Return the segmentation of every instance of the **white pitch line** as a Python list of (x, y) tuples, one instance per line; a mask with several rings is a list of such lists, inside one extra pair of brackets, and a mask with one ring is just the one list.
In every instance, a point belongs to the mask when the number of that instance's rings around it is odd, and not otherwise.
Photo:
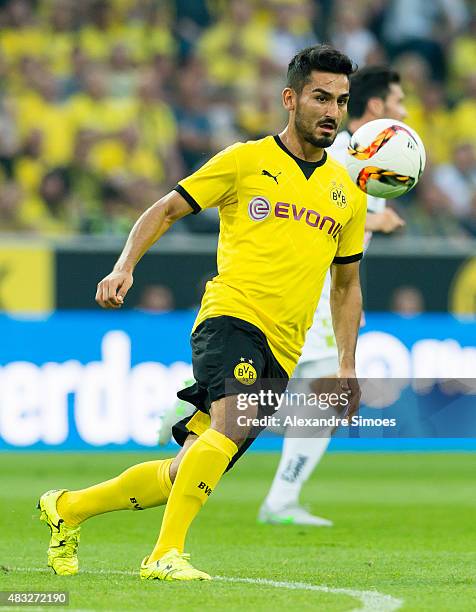
[[(350, 612), (393, 612), (399, 609), (403, 605), (403, 601), (392, 596), (375, 591), (365, 591), (347, 588), (340, 588), (328, 587), (324, 585), (317, 585), (301, 582), (276, 581), (267, 579), (253, 578), (246, 578), (219, 576), (214, 576), (215, 580), (224, 582), (253, 584), (288, 589), (315, 591), (333, 594), (346, 595), (360, 600), (363, 605), (358, 608), (353, 608)], [(129, 570), (97, 570), (95, 571), (81, 570), (81, 574), (86, 574), (95, 575), (99, 574), (110, 575), (120, 575), (137, 576), (139, 572), (133, 572)], [(11, 568), (11, 572), (36, 572), (51, 573), (50, 569), (33, 567), (31, 568)], [(89, 612), (87, 611), (71, 609), (71, 612)]]
[(242, 578), (236, 578), (215, 576), (215, 579), (223, 581), (257, 584), (281, 588), (316, 591), (335, 594), (341, 594), (360, 599), (364, 606), (354, 609), (350, 612), (392, 612), (399, 609), (402, 605), (403, 601), (377, 591), (364, 591), (346, 588), (336, 588), (300, 582), (275, 581), (266, 579)]

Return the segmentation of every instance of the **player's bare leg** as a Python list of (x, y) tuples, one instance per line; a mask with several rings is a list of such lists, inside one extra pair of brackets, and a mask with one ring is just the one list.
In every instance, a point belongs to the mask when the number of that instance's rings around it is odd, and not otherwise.
[(184, 452), (181, 458), (170, 497), (167, 504), (158, 541), (150, 556), (144, 560), (141, 569), (141, 578), (146, 579), (173, 580), (199, 580), (210, 579), (209, 575), (192, 567), (183, 553), (186, 535), (192, 522), (215, 488), (233, 457), (250, 434), (250, 428), (238, 425), (238, 416), (244, 415), (254, 417), (257, 413), (257, 406), (250, 406), (244, 411), (237, 411), (237, 396), (230, 396), (213, 402), (211, 408), (211, 427), (201, 434), (189, 449)]
[(198, 435), (191, 432), (188, 436), (183, 446), (177, 454), (173, 459), (170, 468), (169, 473), (172, 483), (173, 483), (176, 477), (179, 466), (181, 461), (188, 450), (197, 439), (198, 439)]

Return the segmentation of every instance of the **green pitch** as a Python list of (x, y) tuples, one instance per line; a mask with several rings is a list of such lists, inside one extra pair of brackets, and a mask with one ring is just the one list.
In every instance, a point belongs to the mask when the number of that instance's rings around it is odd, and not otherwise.
[[(141, 583), (137, 573), (142, 558), (150, 551), (159, 531), (162, 509), (115, 513), (96, 518), (83, 525), (80, 552), (81, 573), (75, 577), (57, 577), (45, 568), (48, 530), (38, 520), (35, 504), (40, 493), (55, 487), (79, 488), (110, 477), (134, 463), (153, 457), (146, 454), (0, 454), (0, 590), (69, 590), (70, 599), (69, 611), (75, 610), (254, 611), (308, 610), (347, 611), (364, 608), (355, 591), (376, 591), (394, 599), (372, 601), (365, 609), (379, 612), (396, 608), (395, 600), (403, 600), (402, 611), (473, 611), (476, 607), (474, 576), (476, 556), (474, 543), (476, 455), (467, 454), (328, 454), (306, 487), (304, 499), (318, 513), (335, 521), (334, 529), (257, 525), (256, 512), (278, 462), (277, 454), (249, 454), (223, 480), (193, 526), (187, 544), (195, 565), (211, 574), (227, 578), (206, 583), (177, 584), (153, 582)], [(295, 582), (352, 590), (343, 592), (307, 590)], [(269, 583), (231, 581), (238, 578), (267, 579)]]

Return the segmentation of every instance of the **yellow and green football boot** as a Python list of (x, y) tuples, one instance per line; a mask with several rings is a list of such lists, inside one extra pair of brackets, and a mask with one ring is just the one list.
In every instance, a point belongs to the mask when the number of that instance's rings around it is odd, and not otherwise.
[(67, 490), (65, 489), (47, 491), (40, 498), (37, 507), (40, 511), (40, 520), (44, 521), (50, 529), (51, 535), (48, 551), (48, 566), (52, 568), (55, 573), (59, 575), (74, 575), (78, 573), (78, 565), (77, 550), (80, 539), (80, 527), (68, 527), (57, 513), (57, 499)]
[(143, 560), (140, 570), (140, 577), (144, 580), (150, 579), (170, 581), (211, 580), (211, 576), (206, 573), (196, 569), (189, 562), (190, 555), (185, 553), (179, 553), (177, 549), (173, 549), (168, 552), (159, 560), (148, 564), (148, 556)]

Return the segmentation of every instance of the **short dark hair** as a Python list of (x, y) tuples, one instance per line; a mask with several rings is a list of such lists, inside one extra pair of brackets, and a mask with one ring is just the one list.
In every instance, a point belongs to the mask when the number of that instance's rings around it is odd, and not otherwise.
[(390, 84), (400, 84), (400, 77), (399, 73), (387, 66), (369, 66), (363, 68), (351, 76), (350, 83), (350, 97), (348, 105), (348, 114), (349, 118), (361, 118), (365, 112), (369, 99), (376, 97), (385, 100), (390, 91)]
[(287, 77), (287, 85), (299, 94), (308, 81), (312, 71), (328, 72), (336, 74), (344, 74), (348, 77), (355, 72), (356, 67), (352, 60), (346, 55), (329, 45), (321, 44), (304, 49), (295, 55), (288, 66)]

